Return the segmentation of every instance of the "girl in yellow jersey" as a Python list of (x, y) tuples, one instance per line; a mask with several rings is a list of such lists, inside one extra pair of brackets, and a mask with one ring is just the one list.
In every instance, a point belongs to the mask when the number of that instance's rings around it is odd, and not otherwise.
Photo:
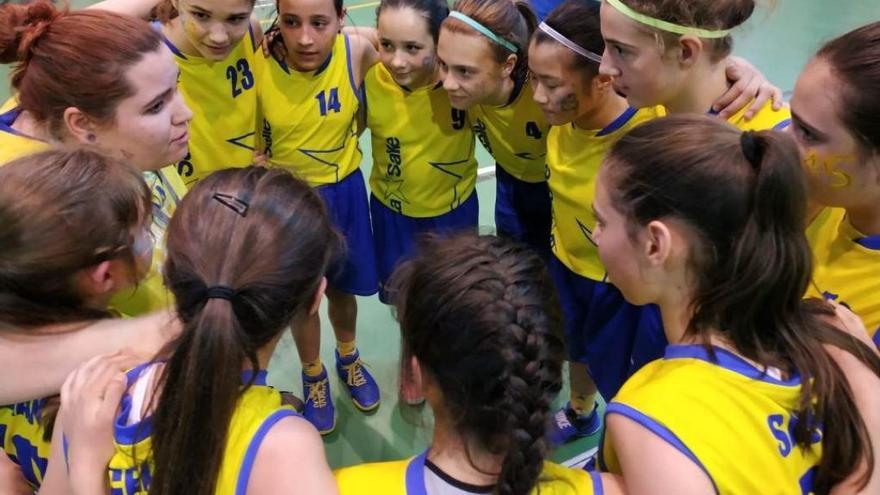
[(492, 0), (458, 0), (453, 7), (453, 14), (443, 22), (437, 49), (445, 88), (454, 107), (470, 112), (475, 134), (496, 162), (496, 187), (495, 224), (499, 234), (527, 242), (545, 256), (549, 253), (550, 223), (550, 198), (545, 179), (546, 137), (550, 125), (532, 98), (533, 84), (529, 76), (526, 55), (528, 40), (535, 24), (534, 16), (526, 3)]
[[(676, 0), (603, 0), (601, 8), (602, 32), (606, 45), (600, 72), (614, 78), (614, 89), (625, 96), (632, 107), (639, 108), (663, 105), (668, 113), (717, 113), (722, 110), (718, 102), (730, 85), (726, 73), (727, 60), (733, 44), (730, 32), (749, 18), (755, 7), (754, 0), (703, 0), (683, 2)], [(744, 98), (743, 104), (735, 106), (735, 111), (724, 111), (721, 116), (743, 130), (782, 129), (791, 123), (789, 109), (756, 99), (749, 106)]]
[(423, 245), (416, 256), (402, 265), (394, 275), (395, 305), (401, 329), (403, 353), (402, 364), (412, 367), (435, 417), (432, 445), (422, 454), (411, 459), (350, 467), (335, 472), (341, 494), (436, 495), (469, 493), (515, 495), (532, 493), (581, 495), (622, 493), (615, 477), (566, 468), (546, 461), (547, 444), (545, 438), (550, 404), (562, 385), (561, 367), (565, 352), (561, 337), (561, 322), (552, 285), (542, 260), (528, 246), (497, 237), (465, 234), (452, 237), (434, 237)]
[[(277, 36), (273, 39), (272, 57), (262, 61), (264, 77), (257, 91), (262, 118), (261, 149), (269, 165), (288, 169), (319, 192), (337, 229), (344, 235), (347, 248), (329, 274), (328, 311), (337, 341), (336, 368), (356, 407), (364, 411), (374, 410), (381, 402), (377, 383), (363, 364), (356, 346), (357, 295), (370, 296), (378, 291), (376, 263), (365, 182), (359, 167), (362, 157), (358, 142), (358, 123), (364, 74), (377, 60), (375, 48), (364, 38), (339, 33), (344, 17), (342, 0), (280, 0), (276, 3), (278, 13)], [(304, 415), (324, 435), (335, 429), (335, 410), (329, 387), (328, 374), (320, 359), (320, 319), (317, 313), (297, 321), (292, 330), (303, 367), (302, 379), (305, 401)]]
[(153, 195), (153, 234), (156, 244), (153, 270), (144, 282), (115, 298), (113, 305), (121, 313), (132, 315), (167, 306), (169, 302), (158, 269), (162, 261), (162, 241), (167, 223), (185, 189), (176, 169), (168, 165), (186, 156), (189, 138), (188, 125), (192, 115), (177, 91), (177, 68), (158, 34), (143, 21), (100, 10), (61, 13), (44, 1), (25, 5), (0, 5), (0, 62), (23, 60), (12, 73), (12, 85), (16, 92), (16, 104), (7, 106), (0, 118), (0, 162), (56, 144), (79, 144), (92, 146), (125, 159), (141, 169)]
[[(17, 340), (39, 341), (43, 337), (63, 330), (57, 326), (111, 316), (107, 308), (111, 295), (132, 285), (148, 271), (152, 252), (150, 224), (149, 192), (138, 170), (123, 162), (86, 150), (67, 151), (52, 150), (16, 159), (0, 168), (0, 222), (4, 226), (0, 238), (0, 257), (4, 260), (0, 275), (0, 325), (6, 335), (17, 335)], [(49, 453), (49, 431), (58, 400), (32, 395), (30, 399), (0, 407), (0, 447), (19, 467), (20, 472), (34, 490), (38, 488), (45, 478)], [(36, 376), (25, 375), (5, 360), (8, 371), (20, 380), (38, 381), (42, 370), (37, 370)], [(57, 383), (48, 395), (55, 395), (60, 388)], [(77, 333), (75, 324), (67, 333)]]
[(880, 136), (875, 117), (880, 109), (880, 23), (873, 23), (851, 32), (827, 44), (809, 64), (799, 78), (792, 99), (793, 133), (801, 149), (811, 182), (811, 198), (822, 210), (809, 226), (808, 235), (815, 259), (814, 275), (808, 295), (836, 300), (847, 305), (862, 318), (875, 343), (880, 344), (880, 178)]
[[(116, 450), (104, 477), (112, 492), (126, 494), (276, 494), (279, 486), (294, 486), (305, 493), (334, 494), (335, 488), (318, 433), (289, 406), (283, 406), (279, 392), (265, 385), (266, 368), (278, 341), (296, 314), (317, 311), (326, 284), (325, 271), (340, 241), (327, 217), (320, 196), (285, 170), (252, 167), (219, 171), (200, 181), (183, 200), (169, 228), (166, 279), (175, 297), (177, 313), (183, 324), (183, 333), (153, 360), (128, 372), (129, 386), (114, 424)], [(51, 473), (47, 483), (67, 481), (63, 448), (53, 448), (50, 466), (57, 462), (61, 468)], [(55, 439), (63, 438), (64, 412)]]
[[(825, 320), (826, 303), (801, 301), (810, 277), (811, 253), (802, 229), (806, 213), (807, 187), (796, 146), (786, 135), (769, 131), (743, 131), (707, 116), (678, 116), (650, 121), (630, 131), (613, 146), (600, 171), (593, 203), (597, 222), (593, 237), (610, 278), (634, 304), (658, 303), (669, 344), (662, 358), (647, 365), (630, 378), (607, 408), (607, 428), (602, 464), (613, 473), (622, 474), (629, 493), (830, 493), (856, 493), (872, 478), (877, 446), (872, 441), (880, 432), (873, 410), (880, 401), (880, 359), (873, 349)], [(860, 377), (847, 376), (843, 369), (858, 369)], [(694, 196), (698, 190), (713, 190), (712, 196)]]
[(592, 238), (595, 219), (590, 208), (599, 166), (611, 145), (631, 128), (658, 115), (655, 109), (635, 110), (612, 91), (610, 78), (597, 75), (602, 45), (597, 6), (578, 1), (564, 3), (550, 15), (536, 32), (529, 49), (529, 60), (534, 88), (534, 99), (552, 126), (548, 134), (547, 175), (552, 198), (553, 219), (549, 268), (559, 292), (566, 324), (567, 345), (570, 359), (571, 402), (553, 418), (552, 439), (558, 443), (597, 432), (601, 425), (596, 404), (596, 390), (608, 399), (614, 395), (632, 370), (661, 354), (664, 343), (661, 339), (640, 338), (662, 333), (654, 309), (634, 306), (626, 302), (616, 288), (608, 282)]
[[(478, 202), (475, 190), (477, 167), (475, 156), (475, 140), (467, 113), (452, 107), (438, 77), (435, 48), (441, 22), (449, 12), (444, 2), (436, 0), (384, 0), (377, 9), (379, 55), (381, 62), (370, 69), (365, 79), (366, 122), (371, 131), (373, 161), (370, 182), (372, 192), (370, 203), (380, 282), (380, 298), (385, 303), (390, 300), (385, 285), (398, 262), (416, 253), (417, 240), (424, 232), (447, 232), (476, 229), (478, 218)], [(410, 390), (403, 380), (405, 402), (418, 403), (424, 400)]]

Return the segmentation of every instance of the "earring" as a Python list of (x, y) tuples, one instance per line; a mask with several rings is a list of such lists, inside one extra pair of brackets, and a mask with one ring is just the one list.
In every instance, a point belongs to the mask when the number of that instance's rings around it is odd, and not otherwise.
[(96, 137), (94, 134), (90, 133), (87, 136), (87, 138), (88, 142), (93, 143), (96, 141)]

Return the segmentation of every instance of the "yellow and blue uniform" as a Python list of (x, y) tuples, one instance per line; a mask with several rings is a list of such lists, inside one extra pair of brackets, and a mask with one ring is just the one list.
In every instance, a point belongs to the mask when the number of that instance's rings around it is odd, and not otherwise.
[(823, 297), (844, 303), (861, 318), (875, 343), (880, 347), (880, 235), (865, 236), (852, 226), (843, 208), (825, 208), (807, 229), (807, 236), (814, 255), (814, 270), (811, 284), (806, 295), (812, 297)]
[(111, 307), (126, 316), (135, 316), (171, 306), (173, 302), (171, 293), (165, 288), (161, 270), (165, 260), (165, 234), (176, 207), (186, 192), (186, 188), (175, 166), (170, 165), (157, 171), (150, 171), (141, 173), (151, 193), (152, 215), (150, 230), (153, 241), (153, 252), (150, 270), (144, 278), (133, 287), (115, 294), (111, 301)]
[(16, 108), (16, 103), (14, 99), (11, 99), (5, 103), (0, 111), (0, 165), (22, 157), (48, 149), (49, 143), (34, 137), (28, 136), (19, 132), (12, 128), (12, 126), (16, 119), (21, 113), (20, 109)]
[(358, 142), (357, 120), (361, 91), (352, 67), (351, 45), (347, 34), (336, 35), (332, 51), (326, 60), (316, 71), (300, 72), (288, 67), (284, 61), (273, 58), (265, 60), (258, 92), (259, 110), (263, 120), (260, 147), (264, 152), (270, 165), (289, 169), (319, 192), (337, 229), (345, 236), (348, 250), (343, 257), (335, 262), (329, 273), (329, 283), (343, 292), (365, 296), (375, 294), (378, 289), (375, 256), (365, 181), (359, 167), (362, 157)]
[(399, 86), (383, 64), (377, 64), (368, 71), (365, 80), (367, 124), (371, 131), (373, 164), (370, 180), (372, 192), (370, 204), (380, 281), (380, 297), (385, 301), (384, 285), (400, 260), (414, 253), (417, 238), (424, 232), (451, 231), (463, 229), (476, 229), (478, 218), (478, 204), (475, 189), (477, 166), (475, 155), (475, 138), (466, 112), (452, 108), (441, 83), (412, 90)]
[(550, 260), (549, 269), (557, 287), (563, 312), (569, 358), (574, 361), (587, 363), (601, 394), (607, 398), (613, 397), (630, 373), (645, 363), (661, 356), (666, 344), (658, 312), (654, 306), (638, 307), (627, 303), (618, 289), (606, 281), (606, 273), (591, 233), (596, 221), (591, 206), (595, 193), (595, 186), (602, 161), (616, 141), (634, 127), (658, 116), (660, 108), (637, 109), (629, 108), (601, 131), (578, 129), (572, 124), (551, 127), (547, 144), (547, 178), (552, 197), (553, 222), (550, 246), (553, 254)]
[(773, 110), (772, 103), (767, 101), (755, 114), (751, 120), (746, 121), (744, 116), (749, 107), (745, 107), (732, 115), (728, 117), (727, 121), (738, 128), (743, 131), (779, 130), (783, 129), (791, 124), (791, 116), (790, 107), (784, 106), (779, 110)]
[[(253, 163), (256, 131), (258, 127), (256, 86), (259, 78), (256, 62), (262, 57), (253, 29), (249, 28), (248, 33), (232, 50), (223, 61), (212, 62), (196, 55), (185, 55), (165, 37), (165, 43), (172, 50), (180, 70), (179, 89), (186, 103), (194, 114), (190, 125), (189, 152), (186, 157), (177, 163), (178, 172), (188, 187), (214, 171), (232, 167), (243, 167)], [(161, 30), (159, 24), (154, 24), (155, 28)]]
[[(266, 435), (280, 419), (298, 416), (293, 407), (282, 405), (280, 393), (266, 385), (266, 371), (257, 371), (253, 377), (253, 384), (245, 389), (239, 398), (228, 428), (222, 464), (218, 475), (215, 493), (219, 495), (245, 495), (258, 449)], [(151, 424), (149, 418), (129, 424), (133, 400), (129, 393), (122, 398), (120, 411), (114, 424), (114, 440), (116, 448), (107, 468), (111, 493), (121, 495), (147, 495), (151, 481)], [(130, 386), (150, 364), (133, 369), (128, 373)], [(242, 378), (244, 386), (250, 381), (252, 373), (244, 372)]]
[(20, 467), (22, 473), (29, 484), (36, 490), (41, 484), (46, 473), (51, 446), (49, 441), (44, 439), (45, 430), (41, 421), (42, 415), (47, 399), (40, 399), (0, 407), (0, 446), (10, 459)]
[(549, 251), (550, 220), (551, 216), (550, 197), (545, 175), (547, 146), (547, 137), (550, 126), (539, 106), (534, 102), (532, 81), (527, 78), (516, 82), (509, 100), (504, 106), (493, 106), (481, 105), (474, 108), (472, 115), (474, 132), (484, 147), (496, 160), (496, 188), (495, 221), (498, 234), (527, 242), (545, 256)]
[[(164, 262), (164, 235), (171, 217), (178, 203), (187, 190), (174, 165), (169, 165), (157, 171), (143, 172), (143, 176), (152, 194), (152, 222), (150, 228), (154, 243), (151, 271), (136, 286), (122, 291), (114, 296), (110, 306), (120, 313), (129, 316), (134, 316), (170, 306), (171, 302), (170, 295), (164, 286), (161, 273), (161, 267)], [(0, 116), (0, 164), (6, 163), (5, 157), (18, 158), (49, 149), (49, 144), (39, 140), (6, 132), (7, 129), (14, 132), (10, 127), (21, 111), (15, 107)], [(9, 102), (3, 106), (8, 108)]]
[[(410, 459), (388, 462), (370, 463), (341, 469), (334, 472), (341, 495), (355, 495), (380, 493), (384, 495), (428, 495), (425, 480), (427, 452)], [(572, 469), (550, 462), (545, 462), (536, 487), (530, 493), (546, 495), (600, 495), (603, 491), (601, 478), (597, 473), (576, 469)]]
[[(714, 356), (702, 345), (673, 345), (668, 347), (663, 358), (648, 364), (629, 379), (607, 408), (607, 414), (621, 415), (649, 430), (686, 456), (705, 472), (719, 494), (769, 493), (812, 494), (813, 477), (822, 454), (820, 429), (816, 429), (812, 435), (810, 448), (804, 450), (797, 446), (793, 432), (798, 420), (793, 414), (800, 401), (801, 383), (797, 374), (785, 380), (772, 370), (761, 370), (731, 352), (715, 347)], [(611, 441), (606, 437), (600, 462), (603, 469), (620, 475), (620, 464)]]

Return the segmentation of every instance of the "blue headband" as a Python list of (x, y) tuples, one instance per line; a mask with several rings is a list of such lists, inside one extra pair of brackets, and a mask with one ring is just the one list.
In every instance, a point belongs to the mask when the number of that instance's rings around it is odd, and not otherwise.
[(465, 23), (480, 33), (504, 48), (516, 54), (519, 50), (514, 44), (502, 38), (490, 30), (486, 27), (470, 17), (458, 11), (451, 11), (448, 16), (457, 19)]

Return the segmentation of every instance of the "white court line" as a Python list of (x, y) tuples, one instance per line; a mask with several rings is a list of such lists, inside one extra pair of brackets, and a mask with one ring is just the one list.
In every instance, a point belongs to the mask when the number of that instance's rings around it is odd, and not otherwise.
[(594, 448), (582, 453), (567, 460), (561, 462), (560, 464), (570, 468), (581, 468), (592, 458), (597, 454), (598, 448), (594, 446)]

